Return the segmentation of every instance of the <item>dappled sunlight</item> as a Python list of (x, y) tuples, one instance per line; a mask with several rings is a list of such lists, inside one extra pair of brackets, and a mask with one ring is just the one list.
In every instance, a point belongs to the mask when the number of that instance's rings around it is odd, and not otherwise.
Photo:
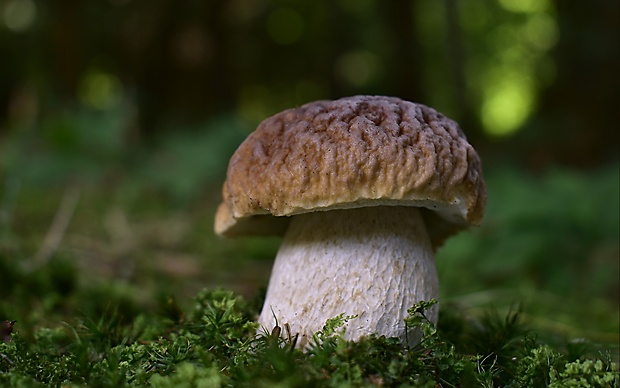
[(547, 61), (548, 53), (558, 41), (558, 26), (551, 12), (551, 5), (546, 1), (529, 1), (501, 0), (500, 5), (509, 11), (523, 14), (520, 18), (505, 22), (495, 28), (490, 35), (490, 43), (494, 46), (495, 58), (492, 57), (487, 69), (481, 79), (483, 87), (483, 100), (480, 113), (484, 128), (491, 136), (507, 136), (519, 130), (537, 107), (537, 95), (540, 88), (539, 75), (542, 62)]
[[(503, 0), (493, 6), (479, 1), (459, 2), (456, 8), (460, 16), (462, 35), (445, 33), (450, 30), (441, 16), (449, 11), (443, 2), (420, 2), (418, 18), (420, 33), (425, 39), (422, 43), (428, 48), (427, 66), (430, 98), (438, 101), (437, 106), (447, 105), (447, 114), (453, 112), (456, 117), (464, 111), (465, 107), (458, 107), (458, 96), (469, 101), (477, 101), (475, 109), (483, 129), (490, 137), (505, 137), (520, 131), (539, 106), (538, 96), (544, 88), (553, 82), (555, 62), (549, 55), (559, 40), (559, 29), (552, 3), (545, 1), (529, 1)], [(462, 71), (465, 79), (465, 90), (459, 90), (456, 75)], [(447, 56), (445, 51), (439, 51), (434, 47), (445, 47), (446, 41), (452, 53)], [(465, 63), (453, 63), (456, 58), (462, 58)], [(447, 74), (452, 76), (447, 79), (452, 86), (445, 86)], [(448, 90), (452, 90), (453, 96), (447, 97)]]

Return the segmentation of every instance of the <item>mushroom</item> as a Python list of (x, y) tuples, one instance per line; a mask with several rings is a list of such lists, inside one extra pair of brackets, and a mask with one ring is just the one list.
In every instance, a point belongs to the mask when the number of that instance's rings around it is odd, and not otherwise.
[[(400, 338), (403, 343), (415, 343), (416, 333), (407, 332), (404, 321), (408, 308), (423, 300), (437, 299), (439, 295), (438, 278), (434, 260), (434, 251), (446, 237), (471, 224), (478, 224), (482, 218), (486, 195), (479, 157), (455, 122), (429, 107), (392, 97), (374, 96), (355, 96), (332, 101), (317, 101), (270, 116), (242, 143), (231, 158), (223, 188), (223, 202), (218, 208), (215, 220), (215, 232), (222, 236), (265, 235), (273, 234), (284, 236), (274, 264), (263, 308), (258, 319), (261, 326), (269, 332), (277, 325), (288, 324), (292, 333), (300, 335), (298, 343), (303, 347), (315, 332), (321, 329), (327, 320), (342, 314), (356, 316), (345, 325), (345, 339), (356, 340), (371, 333)], [(437, 313), (435, 306), (430, 312), (429, 319), (436, 323)]]

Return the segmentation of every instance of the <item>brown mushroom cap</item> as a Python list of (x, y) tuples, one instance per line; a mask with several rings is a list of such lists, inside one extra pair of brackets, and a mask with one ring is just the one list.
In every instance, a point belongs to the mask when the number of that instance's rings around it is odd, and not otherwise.
[(215, 222), (215, 232), (226, 236), (282, 234), (286, 228), (289, 216), (316, 211), (374, 206), (414, 206), (429, 210), (422, 213), (433, 245), (437, 246), (447, 237), (470, 224), (478, 224), (481, 220), (486, 200), (486, 191), (479, 158), (456, 122), (429, 107), (392, 97), (374, 96), (355, 96), (337, 100), (312, 102), (295, 109), (286, 110), (264, 120), (231, 157), (223, 190), (223, 202), (218, 209)]

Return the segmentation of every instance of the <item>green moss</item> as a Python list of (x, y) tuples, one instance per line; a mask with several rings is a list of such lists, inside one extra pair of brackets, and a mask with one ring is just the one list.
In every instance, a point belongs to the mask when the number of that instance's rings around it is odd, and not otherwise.
[[(205, 290), (196, 297), (193, 308), (173, 323), (164, 313), (146, 318), (140, 315), (127, 325), (114, 317), (90, 319), (90, 323), (36, 329), (32, 340), (27, 341), (17, 332), (10, 343), (0, 344), (0, 383), (6, 386), (119, 386), (148, 385), (156, 387), (187, 386), (398, 386), (505, 386), (509, 387), (534, 386), (568, 387), (575, 386), (610, 387), (618, 386), (618, 369), (608, 356), (589, 354), (586, 346), (568, 353), (547, 344), (538, 343), (524, 327), (517, 311), (502, 319), (491, 313), (487, 318), (475, 321), (453, 313), (451, 320), (460, 332), (475, 333), (470, 344), (454, 344), (446, 338), (451, 338), (449, 327), (439, 331), (423, 314), (434, 302), (424, 302), (412, 307), (405, 324), (423, 333), (420, 344), (409, 348), (402, 346), (398, 339), (372, 336), (353, 343), (343, 339), (342, 327), (350, 317), (340, 316), (328, 321), (323, 329), (315, 335), (308, 348), (303, 351), (296, 347), (294, 338), (281, 331), (256, 334), (257, 324), (252, 320), (256, 313), (244, 299), (229, 291)], [(144, 330), (151, 325), (157, 330)]]

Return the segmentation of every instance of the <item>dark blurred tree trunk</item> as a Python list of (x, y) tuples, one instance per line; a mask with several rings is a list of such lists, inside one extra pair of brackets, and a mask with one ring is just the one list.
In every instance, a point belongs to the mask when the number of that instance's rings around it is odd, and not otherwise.
[(385, 21), (385, 25), (392, 26), (395, 32), (394, 36), (397, 54), (395, 62), (390, 64), (393, 70), (390, 81), (395, 95), (401, 98), (412, 101), (424, 103), (426, 97), (421, 80), (422, 74), (422, 66), (423, 60), (422, 56), (423, 50), (416, 38), (416, 34), (417, 28), (415, 24), (414, 14), (415, 4), (415, 0), (395, 0), (397, 1), (382, 2), (380, 6), (388, 8), (387, 17)]
[(136, 78), (137, 96), (139, 111), (139, 125), (140, 137), (153, 131), (157, 128), (163, 112), (168, 108), (167, 104), (170, 96), (170, 84), (174, 79), (169, 61), (168, 50), (170, 33), (174, 28), (175, 16), (174, 18), (175, 0), (161, 0), (154, 2), (143, 10), (149, 11), (149, 19), (141, 17), (137, 20), (143, 21), (147, 19), (148, 23), (142, 28), (148, 28), (149, 32), (145, 34), (145, 41), (139, 48), (140, 54), (131, 53), (133, 70), (132, 74)]
[[(241, 71), (234, 61), (231, 42), (232, 32), (224, 13), (226, 1), (200, 2), (180, 7), (176, 1), (160, 0), (156, 7), (147, 7), (152, 12), (156, 12), (158, 16), (148, 45), (144, 48), (146, 60), (138, 58), (139, 68), (136, 73), (140, 78), (138, 82), (142, 132), (150, 132), (162, 127), (161, 123), (171, 115), (177, 123), (195, 122), (214, 114), (233, 109), (240, 89), (235, 76)], [(197, 44), (209, 45), (209, 61), (188, 67), (180, 63), (178, 47), (182, 42), (184, 32), (194, 27), (205, 41), (197, 42)]]
[(616, 1), (596, 0), (584, 7), (580, 3), (561, 1), (555, 2), (560, 31), (560, 40), (553, 53), (557, 71), (556, 79), (552, 86), (542, 92), (540, 96), (541, 104), (533, 125), (540, 127), (529, 155), (528, 164), (534, 168), (540, 168), (552, 163), (560, 163), (583, 167), (587, 167), (609, 160), (617, 160), (620, 134), (618, 120), (618, 109), (620, 109), (620, 60), (618, 26), (620, 18), (620, 3)]
[(462, 36), (462, 31), (460, 23), (458, 3), (456, 0), (445, 0), (446, 10), (446, 22), (448, 28), (447, 57), (451, 71), (453, 98), (456, 102), (457, 108), (456, 113), (452, 118), (458, 122), (468, 135), (470, 141), (476, 143), (478, 139), (484, 137), (479, 121), (475, 113), (475, 107), (469, 103), (467, 96), (467, 88), (465, 74), (466, 54), (463, 45)]
[(49, 19), (51, 22), (51, 34), (42, 38), (46, 40), (49, 39), (49, 44), (43, 49), (49, 53), (45, 56), (51, 59), (52, 73), (52, 77), (51, 81), (53, 86), (52, 91), (60, 94), (55, 96), (67, 100), (75, 98), (77, 90), (80, 74), (84, 67), (84, 61), (82, 47), (82, 31), (80, 31), (79, 18), (79, 10), (80, 2), (77, 0), (56, 0), (47, 7), (53, 14)]
[(213, 58), (210, 62), (210, 67), (208, 83), (203, 87), (208, 88), (213, 92), (208, 93), (210, 100), (207, 105), (220, 111), (233, 109), (239, 92), (239, 86), (236, 80), (236, 75), (241, 72), (239, 65), (235, 63), (233, 52), (233, 32), (231, 26), (229, 25), (228, 18), (224, 17), (226, 1), (216, 1), (211, 9), (210, 14), (211, 18), (208, 22), (211, 34), (215, 41)]

